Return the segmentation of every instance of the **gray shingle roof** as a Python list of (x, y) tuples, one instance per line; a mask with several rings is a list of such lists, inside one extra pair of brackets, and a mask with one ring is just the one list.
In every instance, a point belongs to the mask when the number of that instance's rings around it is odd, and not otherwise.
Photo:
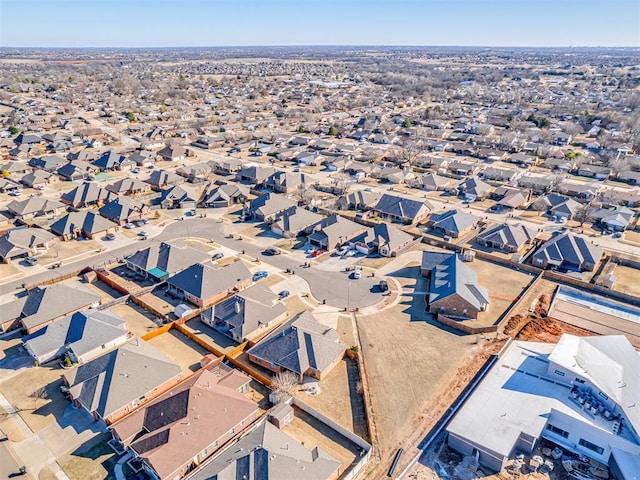
[(181, 374), (181, 368), (161, 352), (145, 342), (137, 340), (76, 368), (63, 375), (70, 386), (70, 392), (74, 399), (78, 399), (89, 411), (96, 412), (103, 418), (107, 417), (131, 402), (145, 395)]
[(198, 263), (191, 266), (171, 277), (167, 279), (167, 283), (200, 299), (205, 300), (233, 288), (239, 281), (241, 282), (251, 277), (251, 274), (245, 265), (242, 261), (238, 261), (221, 268), (216, 268)]
[(277, 329), (249, 350), (248, 353), (276, 365), (299, 374), (303, 374), (310, 368), (322, 371), (332, 364), (336, 359), (344, 354), (345, 347), (338, 342), (339, 335), (336, 331), (319, 323), (312, 314), (305, 311)]
[(477, 238), (497, 244), (507, 245), (518, 249), (534, 238), (536, 234), (533, 230), (523, 225), (500, 224), (490, 228), (480, 233)]
[(171, 274), (182, 270), (190, 265), (208, 260), (209, 255), (199, 250), (188, 247), (182, 247), (169, 243), (162, 242), (158, 244), (154, 244), (142, 250), (135, 253), (127, 258), (127, 263), (142, 270), (147, 271), (158, 268)]
[(110, 343), (126, 335), (125, 320), (107, 310), (86, 310), (72, 314), (50, 324), (30, 335), (23, 337), (23, 343), (39, 358), (45, 357), (51, 359), (62, 353), (68, 348), (79, 358), (104, 344)]
[(479, 286), (475, 271), (465, 265), (455, 253), (424, 251), (423, 253), (421, 270), (430, 270), (429, 303), (441, 300), (452, 295), (457, 294), (479, 310), (489, 303), (489, 295), (487, 290)]
[(380, 199), (374, 208), (374, 210), (385, 215), (389, 215), (400, 218), (406, 218), (414, 220), (427, 209), (428, 210), (431, 208), (428, 202), (415, 200), (390, 194), (384, 194)]
[(566, 232), (553, 237), (542, 245), (539, 250), (534, 253), (532, 259), (541, 259), (547, 262), (567, 266), (580, 267), (585, 261), (594, 265), (600, 260), (604, 252), (602, 248), (590, 242), (584, 237)]
[(295, 478), (303, 478), (307, 480), (327, 480), (334, 477), (341, 463), (325, 451), (318, 447), (309, 450), (297, 440), (265, 420), (263, 420), (237, 443), (229, 447), (204, 465), (192, 476), (190, 480), (234, 480), (238, 478), (245, 478), (249, 480), (289, 480)]
[(103, 232), (116, 226), (114, 223), (90, 211), (79, 211), (77, 212), (71, 212), (59, 219), (50, 226), (50, 230), (54, 233), (60, 236), (65, 235), (71, 235), (77, 231), (92, 234)]
[(433, 224), (434, 228), (438, 228), (446, 231), (459, 233), (463, 232), (480, 220), (480, 217), (458, 210), (449, 210), (442, 213), (436, 214), (432, 214), (429, 220)]

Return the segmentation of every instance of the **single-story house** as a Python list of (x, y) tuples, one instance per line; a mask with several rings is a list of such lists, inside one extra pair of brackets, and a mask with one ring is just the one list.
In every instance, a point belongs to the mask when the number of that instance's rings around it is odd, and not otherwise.
[(556, 235), (542, 245), (531, 257), (531, 261), (534, 266), (545, 268), (560, 268), (577, 271), (593, 271), (603, 255), (605, 251), (584, 237), (567, 232)]

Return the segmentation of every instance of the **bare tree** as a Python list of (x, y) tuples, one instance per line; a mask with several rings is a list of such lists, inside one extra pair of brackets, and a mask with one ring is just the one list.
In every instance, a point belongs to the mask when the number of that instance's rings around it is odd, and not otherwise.
[(43, 386), (34, 391), (33, 393), (29, 395), (29, 398), (32, 398), (34, 401), (34, 411), (37, 407), (38, 400), (45, 400), (49, 398), (48, 392), (46, 388), (46, 386)]
[(276, 392), (283, 392), (292, 395), (295, 389), (299, 383), (299, 377), (294, 373), (290, 371), (286, 370), (282, 370), (277, 372), (273, 379), (273, 387)]
[(425, 145), (423, 141), (419, 140), (415, 141), (407, 141), (403, 143), (400, 147), (396, 149), (394, 153), (395, 157), (402, 161), (402, 163), (408, 163), (410, 170), (413, 170), (413, 167), (418, 157), (423, 153), (425, 149)]
[(595, 211), (595, 207), (593, 207), (590, 203), (579, 207), (573, 215), (573, 220), (577, 221), (579, 222), (579, 226), (583, 226), (584, 223), (592, 219), (593, 215)]
[(305, 206), (310, 204), (313, 198), (313, 190), (308, 184), (304, 183), (300, 183), (295, 193), (295, 197), (301, 205)]
[(348, 193), (354, 182), (353, 178), (349, 175), (345, 173), (339, 173), (333, 178), (334, 189), (334, 193), (338, 195), (344, 195)]

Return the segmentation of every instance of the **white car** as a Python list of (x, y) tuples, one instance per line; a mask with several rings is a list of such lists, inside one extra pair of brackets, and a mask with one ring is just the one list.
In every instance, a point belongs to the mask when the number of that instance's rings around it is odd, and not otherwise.
[(359, 270), (357, 270), (353, 272), (352, 277), (354, 279), (360, 279), (362, 275), (362, 272)]
[(20, 196), (21, 194), (20, 190), (14, 189), (16, 190), (11, 190), (8, 194), (8, 195), (13, 196)]
[(350, 249), (344, 255), (347, 257), (351, 257), (355, 255), (356, 254), (356, 250)]
[(124, 226), (124, 228), (131, 229), (135, 228), (135, 225), (132, 223), (126, 223)]

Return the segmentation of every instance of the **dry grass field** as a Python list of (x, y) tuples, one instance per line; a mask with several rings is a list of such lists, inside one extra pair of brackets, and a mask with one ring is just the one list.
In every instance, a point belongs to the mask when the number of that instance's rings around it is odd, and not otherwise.
[(181, 333), (174, 329), (168, 332), (151, 339), (148, 343), (155, 347), (166, 355), (177, 364), (180, 365), (185, 376), (192, 373), (200, 368), (200, 360), (210, 352), (203, 348)]
[(616, 277), (616, 281), (613, 287), (613, 290), (640, 297), (640, 282), (637, 281), (640, 276), (640, 270), (625, 266), (617, 265), (616, 266), (612, 273)]

